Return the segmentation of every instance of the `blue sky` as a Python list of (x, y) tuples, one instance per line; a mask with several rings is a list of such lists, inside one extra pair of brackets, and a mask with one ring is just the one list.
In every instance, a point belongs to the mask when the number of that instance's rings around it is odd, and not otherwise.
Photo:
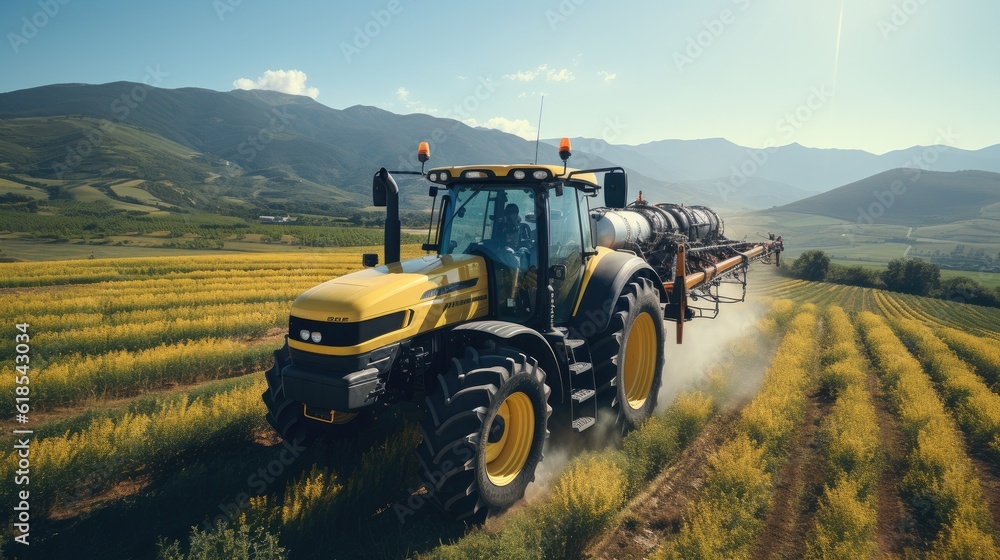
[(1000, 142), (1000, 32), (1000, 3), (984, 0), (829, 0), (825, 2), (794, 0), (627, 1), (563, 0), (484, 2), (389, 0), (343, 2), (252, 0), (92, 1), (82, 0), (5, 0), (0, 7), (5, 43), (0, 50), (0, 92), (63, 82), (141, 81), (158, 68), (156, 85), (171, 88), (192, 86), (226, 91), (239, 86), (273, 88), (310, 95), (328, 106), (374, 105), (399, 113), (426, 112), (533, 136), (542, 92), (546, 95), (542, 137), (577, 136), (602, 137), (611, 143), (636, 144), (661, 139), (723, 137), (749, 147), (797, 142), (806, 146), (867, 149), (876, 152), (948, 141), (971, 150)]

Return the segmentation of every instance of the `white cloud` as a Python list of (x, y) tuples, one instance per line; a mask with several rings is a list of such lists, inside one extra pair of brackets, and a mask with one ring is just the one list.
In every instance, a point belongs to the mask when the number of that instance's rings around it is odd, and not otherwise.
[(496, 129), (508, 133), (516, 135), (529, 140), (534, 140), (538, 130), (528, 121), (524, 119), (508, 119), (504, 117), (494, 117), (482, 123), (477, 122), (475, 118), (470, 118), (463, 121), (470, 126)]
[(233, 82), (233, 86), (238, 89), (250, 90), (257, 89), (277, 91), (290, 94), (307, 96), (313, 99), (317, 98), (319, 94), (318, 88), (306, 86), (307, 76), (301, 70), (267, 70), (258, 79), (239, 78)]
[(547, 64), (542, 64), (535, 68), (517, 72), (512, 74), (504, 75), (504, 79), (515, 81), (528, 82), (534, 81), (536, 78), (543, 77), (546, 81), (565, 82), (573, 81), (575, 77), (569, 69), (565, 68), (558, 70), (550, 69)]
[(611, 82), (615, 80), (618, 74), (614, 73), (609, 73), (605, 71), (598, 71), (597, 74), (602, 78), (604, 82)]
[(566, 82), (576, 80), (572, 73), (567, 67), (558, 71), (554, 70), (548, 70), (546, 77), (547, 81)]
[(509, 80), (526, 82), (531, 81), (546, 71), (548, 67), (547, 64), (542, 64), (535, 69), (531, 69), (524, 71), (519, 71), (513, 74), (504, 75), (504, 78)]
[(430, 107), (419, 101), (411, 99), (411, 92), (405, 87), (400, 86), (396, 91), (396, 97), (402, 102), (406, 109), (416, 113), (422, 113), (434, 115), (438, 113), (438, 109)]

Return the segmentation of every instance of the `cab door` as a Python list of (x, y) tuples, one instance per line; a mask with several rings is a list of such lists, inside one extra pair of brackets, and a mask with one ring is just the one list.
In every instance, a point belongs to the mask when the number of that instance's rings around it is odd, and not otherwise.
[(583, 191), (567, 186), (560, 197), (555, 193), (549, 193), (549, 252), (550, 269), (549, 276), (553, 285), (555, 305), (554, 321), (558, 324), (564, 323), (569, 319), (582, 282), (586, 256), (593, 253), (594, 249), (590, 228), (589, 209), (587, 198)]

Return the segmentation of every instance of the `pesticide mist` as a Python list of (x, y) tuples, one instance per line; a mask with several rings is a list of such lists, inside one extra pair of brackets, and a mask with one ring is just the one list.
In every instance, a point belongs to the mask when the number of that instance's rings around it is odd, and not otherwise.
[[(661, 386), (658, 396), (658, 413), (669, 406), (680, 392), (688, 388), (697, 387), (704, 381), (711, 368), (727, 357), (726, 349), (732, 341), (744, 335), (764, 314), (764, 309), (758, 302), (747, 302), (722, 306), (716, 319), (696, 319), (685, 324), (683, 344), (676, 344), (676, 323), (665, 323), (665, 362)], [(738, 287), (723, 285), (723, 295), (739, 296)]]

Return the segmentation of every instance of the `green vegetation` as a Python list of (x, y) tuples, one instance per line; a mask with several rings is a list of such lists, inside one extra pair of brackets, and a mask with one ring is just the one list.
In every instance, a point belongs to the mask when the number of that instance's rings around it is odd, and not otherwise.
[[(236, 241), (256, 236), (260, 242), (276, 244), (326, 247), (375, 245), (381, 243), (383, 235), (381, 228), (339, 227), (335, 226), (266, 224), (250, 222), (241, 218), (199, 213), (195, 214), (157, 214), (123, 213), (104, 200), (89, 203), (67, 202), (53, 202), (59, 213), (43, 214), (0, 207), (0, 220), (3, 224), (4, 232), (17, 234), (22, 239), (63, 242), (73, 240), (99, 245), (108, 243), (165, 246), (192, 249), (222, 248), (229, 241)], [(402, 234), (403, 243), (419, 243), (423, 238), (410, 234)], [(113, 240), (113, 236), (128, 236), (124, 239)]]
[(979, 218), (984, 208), (996, 203), (996, 194), (1000, 179), (999, 174), (981, 171), (943, 172), (924, 171), (913, 167), (884, 172), (851, 184), (783, 206), (778, 211), (783, 211), (832, 217), (865, 227), (874, 223), (908, 226), (946, 224)]
[(705, 482), (698, 500), (688, 509), (683, 526), (673, 539), (667, 541), (658, 554), (658, 558), (680, 559), (699, 558), (750, 558), (764, 525), (764, 518), (771, 505), (773, 475), (784, 461), (799, 424), (804, 416), (806, 400), (805, 389), (811, 382), (811, 363), (816, 350), (814, 338), (817, 322), (813, 306), (807, 304), (792, 320), (771, 365), (767, 369), (759, 393), (743, 410), (734, 435), (722, 444), (710, 458)]
[(913, 320), (893, 319), (891, 323), (898, 336), (913, 352), (939, 387), (946, 404), (955, 411), (958, 423), (969, 436), (974, 446), (1000, 459), (1000, 397), (970, 368), (951, 351), (947, 345), (936, 336), (932, 330)]
[(831, 411), (822, 422), (820, 430), (821, 451), (824, 459), (824, 491), (819, 501), (816, 519), (806, 556), (811, 559), (877, 557), (876, 519), (877, 503), (876, 487), (882, 466), (881, 439), (874, 406), (867, 388), (866, 364), (855, 343), (855, 330), (843, 308), (832, 306), (827, 310), (825, 348), (820, 360), (822, 368), (820, 374), (821, 386), (833, 403)]
[(935, 556), (957, 558), (975, 557), (994, 558), (1000, 556), (995, 539), (991, 536), (990, 517), (984, 503), (980, 484), (955, 422), (937, 396), (931, 381), (883, 319), (866, 311), (857, 318), (863, 341), (896, 410), (908, 449), (907, 470), (902, 479), (901, 488), (921, 526), (921, 533), (931, 545)]
[(880, 272), (858, 266), (844, 266), (830, 263), (831, 259), (822, 251), (812, 250), (802, 253), (786, 270), (785, 274), (806, 280), (884, 289), (905, 294), (934, 297), (951, 301), (994, 307), (1000, 307), (1000, 288), (989, 288), (970, 278), (964, 277), (952, 277), (942, 282), (940, 267), (920, 259), (892, 259), (885, 270)]

